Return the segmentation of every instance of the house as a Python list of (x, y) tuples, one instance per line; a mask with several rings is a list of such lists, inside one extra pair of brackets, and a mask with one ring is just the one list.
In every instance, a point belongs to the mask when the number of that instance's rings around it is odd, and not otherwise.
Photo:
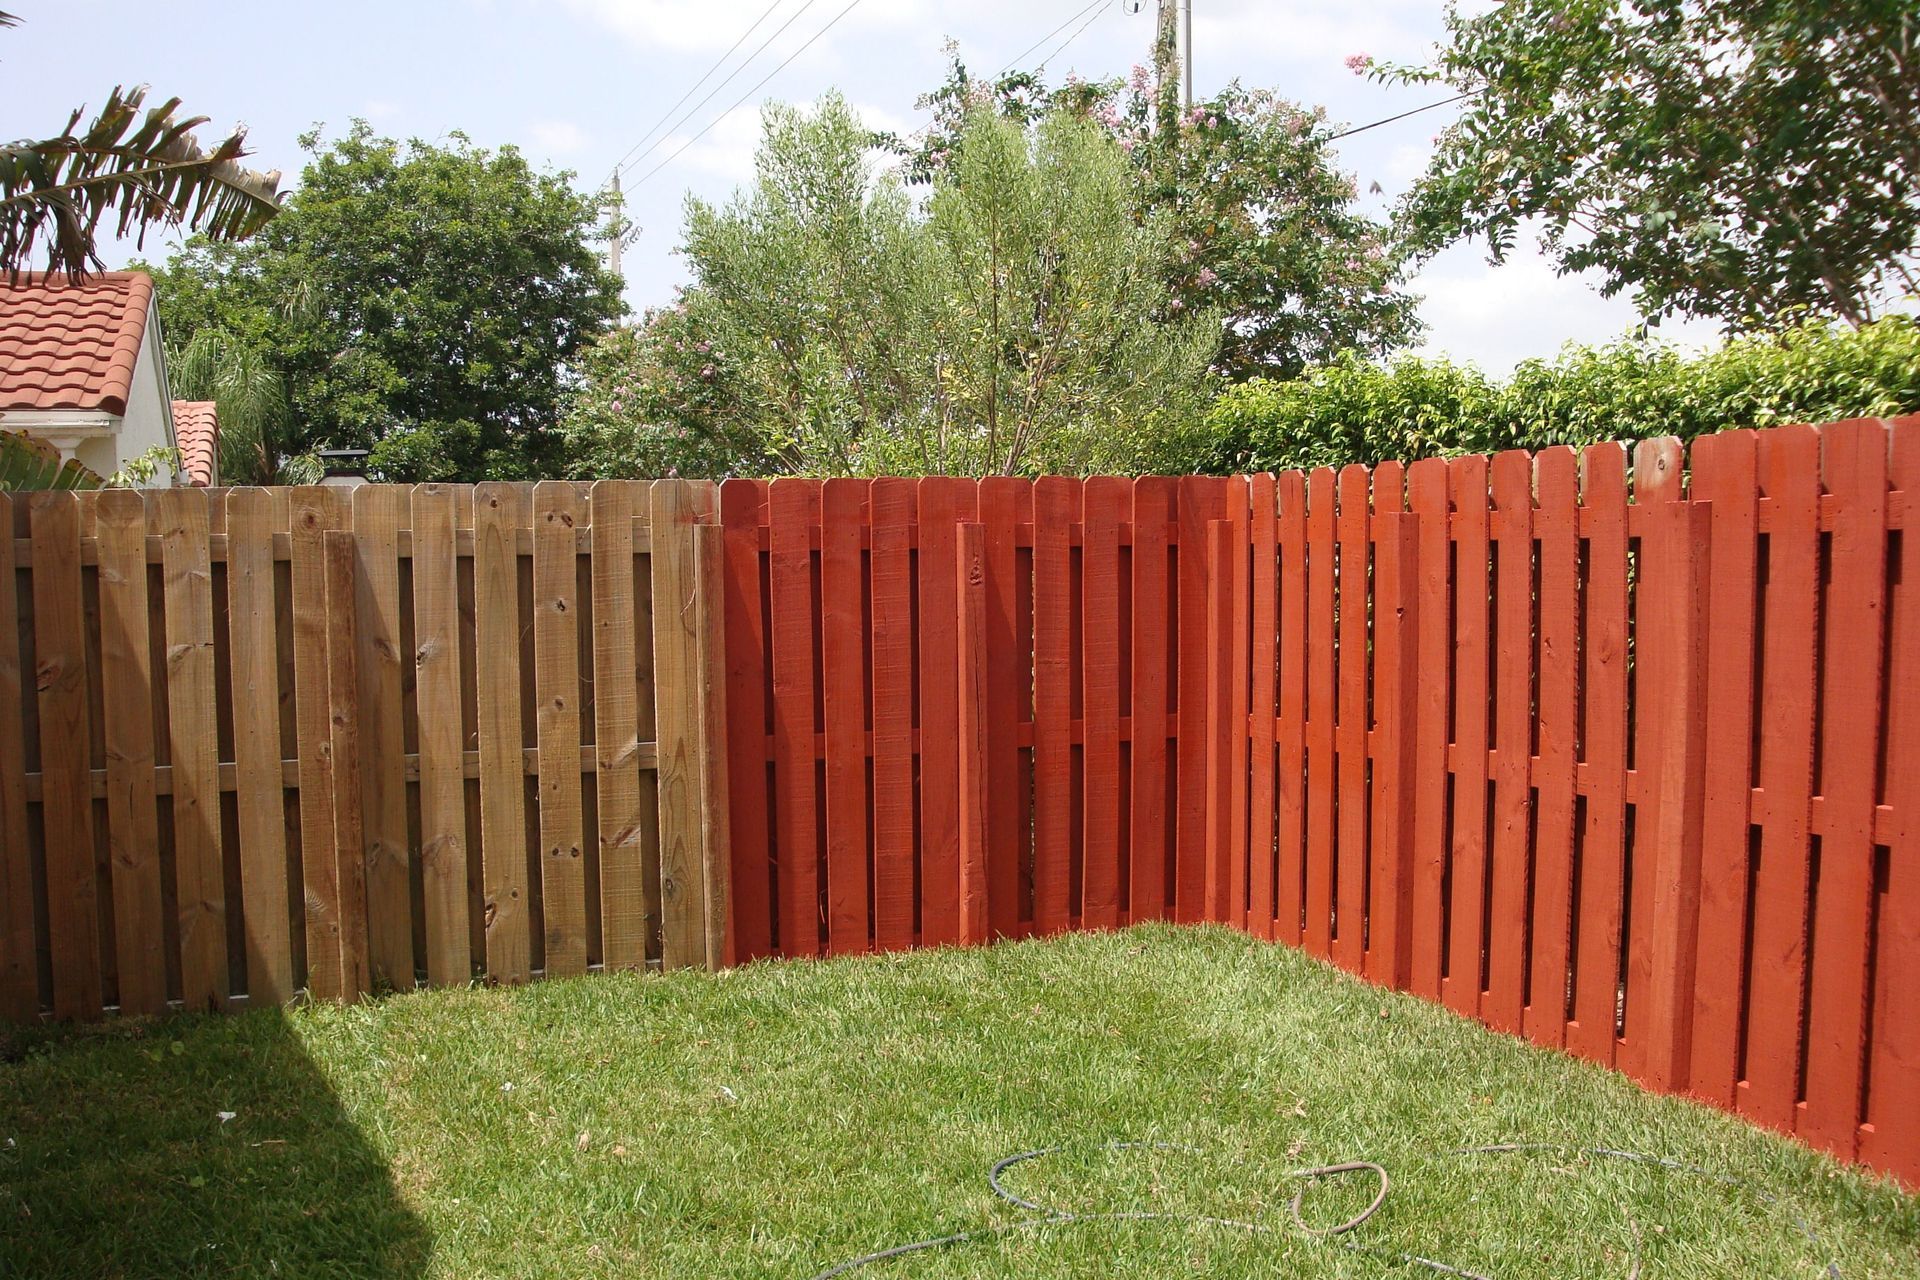
[(147, 484), (218, 484), (217, 425), (211, 402), (173, 402), (168, 395), (165, 362), (151, 276), (138, 272), (109, 272), (74, 285), (63, 276), (22, 276), (16, 283), (0, 278), (0, 430), (28, 433), (104, 477), (157, 448), (178, 449), (179, 471), (162, 466)]

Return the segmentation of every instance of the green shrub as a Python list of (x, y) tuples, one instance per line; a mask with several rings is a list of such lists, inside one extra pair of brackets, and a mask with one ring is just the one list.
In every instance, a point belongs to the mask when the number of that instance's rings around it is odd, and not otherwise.
[(1407, 356), (1381, 366), (1350, 355), (1292, 382), (1252, 381), (1224, 392), (1210, 408), (1207, 421), (1210, 456), (1195, 460), (1214, 471), (1272, 470), (1568, 444), (1672, 434), (1685, 439), (1720, 430), (1920, 412), (1920, 328), (1911, 317), (1893, 316), (1857, 330), (1813, 322), (1773, 335), (1740, 339), (1693, 358), (1662, 343), (1630, 340), (1599, 347), (1568, 347), (1557, 359), (1525, 361), (1504, 381), (1491, 380), (1472, 366)]

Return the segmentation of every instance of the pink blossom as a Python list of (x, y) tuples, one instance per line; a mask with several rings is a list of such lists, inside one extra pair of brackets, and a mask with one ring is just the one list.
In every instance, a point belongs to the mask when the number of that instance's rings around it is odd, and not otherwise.
[(1355, 75), (1364, 75), (1370, 66), (1371, 62), (1370, 56), (1364, 53), (1355, 53), (1347, 57), (1344, 61), (1348, 69)]
[(1218, 121), (1217, 117), (1211, 115), (1207, 117), (1206, 124), (1207, 128), (1214, 129), (1218, 127)]
[(1170, 301), (1169, 306), (1170, 310), (1177, 312), (1184, 310), (1185, 303), (1180, 298), (1175, 298)]
[(700, 376), (704, 379), (711, 379), (715, 373), (715, 366), (711, 364), (705, 364), (700, 371)]
[(622, 401), (616, 398), (611, 401), (611, 410), (616, 413), (620, 412), (622, 407)]
[(1150, 71), (1145, 65), (1135, 64), (1131, 70), (1129, 81), (1130, 87), (1136, 94), (1144, 93), (1149, 83), (1150, 77)]
[(1196, 275), (1196, 284), (1202, 288), (1210, 287), (1219, 281), (1219, 276), (1210, 268), (1204, 268)]
[(1130, 153), (1134, 150), (1137, 144), (1134, 138), (1128, 137), (1121, 139), (1119, 144), (1124, 151)]

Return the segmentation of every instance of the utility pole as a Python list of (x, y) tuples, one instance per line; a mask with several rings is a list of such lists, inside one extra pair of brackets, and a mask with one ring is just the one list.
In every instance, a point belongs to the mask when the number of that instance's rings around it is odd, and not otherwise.
[(1193, 105), (1194, 96), (1192, 12), (1192, 0), (1179, 0), (1180, 9), (1181, 84), (1183, 99), (1183, 107), (1190, 110)]
[(1159, 0), (1154, 47), (1153, 63), (1163, 85), (1170, 79), (1178, 79), (1183, 108), (1191, 108), (1193, 101), (1192, 45), (1191, 30), (1191, 0)]
[(620, 178), (617, 170), (613, 173), (609, 201), (609, 225), (610, 229), (608, 259), (609, 271), (624, 282), (622, 270), (622, 252), (625, 233)]

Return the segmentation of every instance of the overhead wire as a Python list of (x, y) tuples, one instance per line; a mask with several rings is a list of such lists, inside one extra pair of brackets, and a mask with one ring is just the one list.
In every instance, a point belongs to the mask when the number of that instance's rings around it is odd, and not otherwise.
[[(848, 4), (817, 32), (747, 91), (636, 181), (630, 189), (636, 190), (670, 164), (743, 104), (815, 43), (829, 32), (863, 0), (849, 0)], [(808, 0), (809, 7), (815, 0)]]
[(626, 162), (664, 126), (678, 110), (739, 48), (766, 20), (784, 0), (773, 0), (735, 41), (661, 116), (613, 165), (610, 172), (614, 174), (620, 173)]
[[(703, 97), (683, 114), (680, 119), (643, 151), (631, 160), (626, 162), (618, 171), (623, 173), (636, 167), (671, 138), (673, 130), (682, 127), (697, 114), (722, 90), (758, 59), (763, 52), (801, 17), (819, 1), (817, 0), (806, 0), (803, 4), (784, 22), (763, 41), (737, 66), (722, 80), (718, 83)], [(805, 44), (804, 44), (758, 83), (753, 90), (748, 90), (748, 96), (763, 85), (809, 46), (834, 24), (830, 23)], [(712, 128), (719, 120), (735, 108), (729, 107), (694, 136), (696, 139)], [(657, 171), (660, 166), (656, 166), (647, 176)], [(685, 150), (684, 146), (675, 155)]]
[(1092, 7), (1093, 10), (1076, 30), (1039, 64), (1039, 69), (1043, 70), (1072, 44), (1100, 17), (1106, 0), (1101, 0)]

